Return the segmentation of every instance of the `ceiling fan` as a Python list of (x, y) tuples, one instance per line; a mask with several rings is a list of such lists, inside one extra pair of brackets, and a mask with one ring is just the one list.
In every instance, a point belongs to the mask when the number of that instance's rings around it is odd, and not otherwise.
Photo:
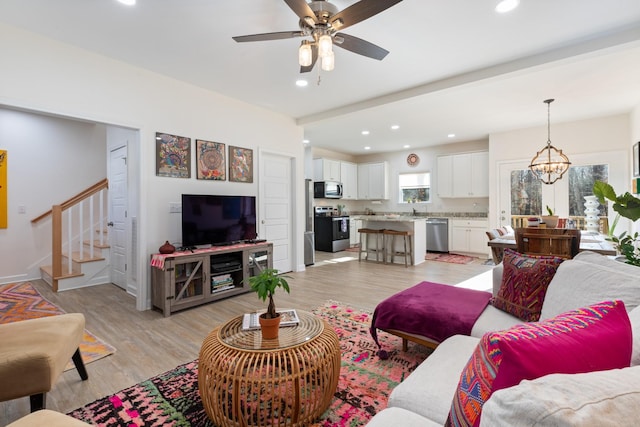
[(382, 48), (367, 41), (338, 31), (363, 21), (389, 8), (403, 0), (362, 0), (349, 6), (341, 11), (334, 5), (326, 0), (312, 0), (309, 4), (304, 0), (284, 0), (300, 19), (299, 24), (300, 30), (266, 33), (232, 37), (237, 42), (265, 41), (301, 37), (309, 37), (313, 38), (302, 41), (298, 54), (301, 73), (310, 72), (320, 57), (322, 70), (329, 71), (334, 68), (334, 57), (332, 46), (334, 45), (358, 54), (378, 60), (382, 60), (389, 52)]

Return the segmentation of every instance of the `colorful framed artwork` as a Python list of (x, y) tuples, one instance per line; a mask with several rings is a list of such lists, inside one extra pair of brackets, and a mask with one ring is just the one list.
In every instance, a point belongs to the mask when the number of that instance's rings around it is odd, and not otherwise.
[(633, 145), (633, 176), (636, 177), (640, 177), (640, 142), (638, 142)]
[(190, 178), (191, 174), (191, 138), (156, 132), (156, 176), (179, 178)]
[(253, 150), (239, 147), (229, 146), (229, 181), (236, 182), (253, 183)]
[(221, 143), (201, 140), (196, 140), (196, 153), (197, 179), (210, 180), (226, 180), (225, 144)]

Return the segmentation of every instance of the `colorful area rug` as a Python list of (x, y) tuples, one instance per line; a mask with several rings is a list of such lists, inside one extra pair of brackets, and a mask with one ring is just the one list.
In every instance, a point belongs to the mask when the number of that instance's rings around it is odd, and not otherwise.
[[(0, 285), (0, 324), (43, 317), (58, 315), (66, 313), (61, 308), (46, 299), (28, 282)], [(89, 363), (107, 356), (115, 352), (115, 348), (101, 340), (91, 333), (85, 330), (83, 339), (80, 345), (80, 348), (84, 363)], [(70, 361), (65, 370), (71, 369), (75, 368), (74, 364)]]
[(468, 264), (478, 259), (473, 257), (463, 255), (453, 254), (447, 254), (427, 253), (425, 256), (425, 260), (437, 261), (442, 262), (458, 264)]
[[(390, 354), (389, 360), (381, 360), (376, 356), (377, 348), (368, 331), (372, 314), (332, 301), (313, 311), (333, 325), (340, 339), (342, 362), (339, 383), (331, 406), (313, 426), (318, 427), (356, 427), (366, 424), (373, 415), (386, 407), (388, 396), (393, 388), (430, 354), (430, 349), (411, 344), (408, 352), (401, 352), (401, 339), (382, 332), (378, 338)], [(102, 427), (129, 426), (173, 426), (214, 427), (205, 412), (198, 392), (197, 375), (198, 364), (196, 360), (103, 398), (71, 412), (71, 416)]]

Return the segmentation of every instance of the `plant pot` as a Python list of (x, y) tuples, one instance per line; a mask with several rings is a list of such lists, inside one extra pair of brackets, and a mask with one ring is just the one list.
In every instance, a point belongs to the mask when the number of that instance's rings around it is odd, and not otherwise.
[(548, 228), (556, 228), (559, 218), (559, 216), (555, 215), (551, 216), (547, 215), (545, 216), (541, 216), (542, 221), (545, 223)]
[(281, 317), (278, 312), (276, 318), (265, 318), (265, 312), (259, 316), (259, 323), (261, 327), (262, 335), (262, 339), (278, 339), (279, 328)]

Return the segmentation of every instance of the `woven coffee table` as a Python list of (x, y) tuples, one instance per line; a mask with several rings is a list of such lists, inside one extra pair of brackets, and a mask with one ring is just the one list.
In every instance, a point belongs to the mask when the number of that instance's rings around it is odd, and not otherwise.
[(338, 382), (341, 362), (339, 340), (334, 330), (324, 321), (308, 312), (297, 310), (300, 322), (297, 326), (280, 328), (278, 340), (263, 340), (260, 330), (242, 331), (242, 316), (235, 318), (215, 329), (205, 338), (200, 351), (198, 373), (199, 390), (206, 412), (216, 426), (299, 426), (308, 425), (319, 417), (330, 405)]

